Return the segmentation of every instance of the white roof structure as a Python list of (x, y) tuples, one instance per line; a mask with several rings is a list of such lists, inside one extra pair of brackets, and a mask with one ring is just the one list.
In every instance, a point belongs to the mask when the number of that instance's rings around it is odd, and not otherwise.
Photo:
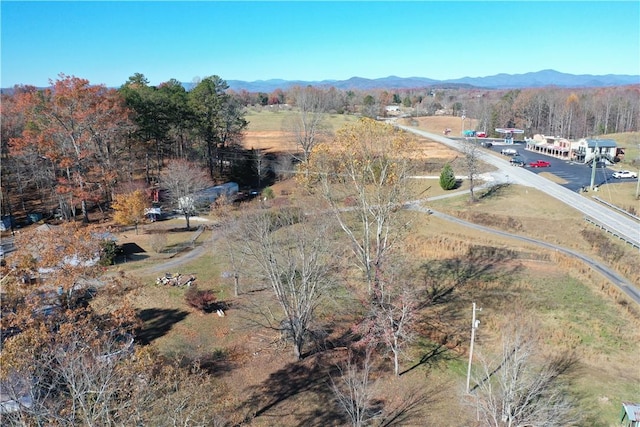
[(525, 131), (521, 129), (511, 128), (496, 128), (495, 131), (502, 134), (523, 134), (524, 132)]

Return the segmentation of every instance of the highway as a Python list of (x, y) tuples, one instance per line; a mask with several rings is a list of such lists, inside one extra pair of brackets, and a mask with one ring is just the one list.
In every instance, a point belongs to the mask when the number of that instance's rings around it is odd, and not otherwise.
[[(569, 205), (591, 219), (611, 233), (625, 240), (636, 248), (640, 248), (640, 224), (630, 217), (628, 217), (579, 194), (550, 181), (524, 168), (511, 166), (507, 160), (501, 158), (485, 152), (481, 148), (478, 152), (479, 159), (498, 168), (505, 176), (509, 183), (518, 184), (533, 187)], [(405, 126), (396, 125), (398, 128), (446, 145), (461, 152), (462, 143), (440, 135)]]

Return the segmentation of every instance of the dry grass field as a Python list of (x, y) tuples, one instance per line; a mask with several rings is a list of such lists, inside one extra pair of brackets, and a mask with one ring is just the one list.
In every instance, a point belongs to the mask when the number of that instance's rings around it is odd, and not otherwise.
[[(501, 319), (516, 308), (536, 321), (544, 348), (551, 352), (569, 347), (580, 355), (580, 375), (576, 381), (577, 392), (590, 418), (589, 425), (613, 425), (620, 400), (633, 398), (638, 376), (619, 377), (620, 372), (629, 372), (639, 348), (640, 314), (622, 296), (589, 269), (566, 258), (534, 246), (453, 225), (433, 217), (410, 213), (413, 227), (406, 237), (406, 249), (415, 259), (416, 264), (465, 263), (465, 254), (473, 247), (484, 247), (515, 254), (496, 265), (491, 274), (471, 284), (447, 308), (456, 320), (449, 327), (460, 332), (462, 342), (426, 364), (418, 363), (430, 349), (427, 334), (413, 346), (402, 363), (403, 369), (416, 368), (396, 379), (385, 373), (377, 379), (378, 396), (389, 398), (391, 389), (408, 390), (417, 384), (434, 395), (416, 425), (456, 426), (473, 420), (472, 410), (458, 404), (465, 373), (465, 332), (471, 300), (483, 306), (481, 329), (478, 333), (477, 352), (488, 352), (496, 345)], [(332, 399), (326, 390), (327, 366), (342, 359), (340, 352), (332, 351), (315, 354), (300, 362), (294, 362), (290, 347), (281, 340), (277, 332), (257, 327), (246, 320), (251, 316), (245, 309), (255, 302), (274, 304), (269, 290), (245, 293), (238, 298), (233, 298), (231, 281), (222, 274), (228, 267), (222, 246), (213, 246), (209, 254), (181, 268), (182, 274), (195, 273), (201, 288), (214, 290), (219, 299), (230, 306), (225, 317), (201, 313), (184, 304), (184, 290), (153, 285), (154, 276), (137, 275), (144, 270), (130, 270), (144, 284), (136, 298), (136, 303), (148, 322), (150, 340), (165, 354), (199, 359), (203, 365), (222, 379), (229, 390), (229, 400), (226, 404), (258, 415), (249, 425), (270, 426), (276, 418), (281, 425), (332, 425), (340, 425), (320, 413), (331, 412), (327, 403)], [(559, 203), (539, 195), (531, 204), (509, 214), (525, 223), (521, 231), (524, 235), (535, 228), (535, 217), (547, 211), (560, 212), (558, 222), (571, 217), (571, 212)], [(339, 304), (325, 307), (328, 322), (340, 330), (348, 326), (341, 321), (358, 303), (337, 298)], [(248, 277), (241, 277), (241, 287), (254, 289), (256, 284)], [(231, 421), (238, 422), (248, 413), (233, 410)], [(292, 186), (290, 181), (276, 184), (275, 190)], [(210, 240), (212, 231), (202, 235), (200, 245)], [(500, 203), (497, 197), (477, 211), (490, 209), (490, 203)], [(153, 332), (158, 325), (164, 325), (162, 332)], [(518, 192), (500, 197), (518, 197)], [(246, 407), (248, 397), (253, 403)]]
[[(477, 302), (483, 309), (476, 342), (478, 354), (488, 354), (497, 348), (502, 323), (514, 312), (536, 324), (539, 346), (546, 355), (566, 349), (574, 352), (580, 359), (573, 390), (585, 419), (582, 425), (607, 427), (617, 425), (621, 401), (637, 400), (640, 375), (635, 367), (640, 349), (640, 309), (589, 267), (566, 256), (533, 245), (459, 226), (429, 215), (403, 211), (411, 226), (404, 237), (403, 249), (418, 272), (428, 270), (445, 283), (464, 271), (478, 271), (475, 277), (462, 283), (446, 306), (428, 308), (420, 312), (421, 319), (449, 319), (438, 329), (422, 329), (400, 365), (405, 373), (396, 379), (387, 370), (388, 362), (377, 354), (375, 396), (392, 405), (406, 392), (424, 390), (430, 398), (421, 405), (421, 415), (404, 425), (475, 426), (475, 410), (460, 403), (465, 379), (471, 302)], [(223, 273), (231, 268), (225, 255), (225, 242), (213, 239), (220, 230), (207, 230), (195, 243), (207, 248), (206, 254), (170, 273), (195, 274), (200, 288), (214, 290), (218, 299), (229, 306), (225, 317), (202, 313), (185, 304), (183, 289), (154, 285), (156, 275), (144, 268), (173, 259), (173, 253), (156, 254), (152, 248), (153, 227), (169, 229), (167, 246), (176, 249), (193, 237), (193, 232), (175, 231), (184, 226), (183, 218), (144, 226), (137, 236), (132, 229), (120, 233), (120, 242), (135, 242), (146, 251), (135, 261), (113, 267), (141, 282), (134, 301), (146, 323), (141, 335), (165, 355), (197, 360), (224, 383), (229, 392), (224, 404), (228, 420), (234, 425), (269, 426), (342, 426), (329, 386), (329, 374), (345, 356), (341, 348), (317, 352), (296, 363), (291, 350), (276, 331), (259, 327), (251, 321), (251, 307), (257, 303), (276, 309), (271, 292), (246, 274), (240, 277), (241, 296), (233, 297), (233, 282)], [(617, 260), (608, 259), (598, 251), (599, 242), (588, 239), (588, 227), (573, 209), (530, 188), (511, 186), (481, 195), (480, 201), (470, 206), (465, 195), (424, 203), (432, 208), (474, 222), (569, 247), (614, 266), (637, 265), (637, 252), (610, 241), (620, 251)], [(281, 152), (290, 149), (281, 128), (283, 112), (251, 112), (244, 146)], [(361, 309), (358, 301), (340, 290), (320, 307), (330, 340), (335, 340), (349, 328), (353, 313)], [(423, 142), (415, 156), (422, 158), (420, 175), (437, 174), (443, 162), (452, 160), (457, 153), (432, 142)], [(308, 193), (289, 178), (272, 186), (277, 198), (268, 203), (313, 203)], [(411, 185), (412, 197), (422, 199), (443, 194), (436, 179), (414, 179)], [(458, 118), (420, 118), (419, 128), (441, 134), (443, 126), (455, 129)], [(442, 353), (427, 358), (444, 331), (450, 335)], [(333, 117), (334, 128), (351, 119)], [(616, 185), (605, 192), (628, 191)], [(485, 259), (477, 254), (495, 254)], [(629, 276), (632, 271), (619, 268)]]
[[(247, 149), (261, 149), (267, 152), (290, 152), (296, 150), (295, 142), (283, 129), (283, 122), (292, 113), (288, 111), (258, 111), (250, 110), (246, 117), (249, 124), (248, 129), (244, 132), (243, 147)], [(455, 125), (460, 126), (460, 119), (455, 117), (418, 117), (419, 128), (436, 133), (442, 133), (442, 129), (449, 128), (455, 129)], [(454, 158), (456, 153), (444, 146), (430, 141), (421, 140), (421, 149), (429, 153), (429, 157), (440, 158)], [(357, 117), (348, 115), (327, 115), (327, 121), (330, 129), (335, 132), (346, 123), (357, 121)], [(471, 127), (470, 118), (465, 123)]]

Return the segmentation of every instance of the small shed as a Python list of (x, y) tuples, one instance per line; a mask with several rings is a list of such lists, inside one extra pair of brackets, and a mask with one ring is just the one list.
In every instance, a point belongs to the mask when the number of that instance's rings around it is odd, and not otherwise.
[(622, 409), (620, 423), (626, 427), (640, 427), (640, 403), (622, 402)]

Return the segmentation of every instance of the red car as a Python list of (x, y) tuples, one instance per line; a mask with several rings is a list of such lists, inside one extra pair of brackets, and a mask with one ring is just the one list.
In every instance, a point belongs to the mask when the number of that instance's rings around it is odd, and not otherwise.
[(534, 168), (543, 167), (550, 167), (550, 162), (541, 160), (539, 160), (529, 163), (529, 166)]
[(477, 131), (475, 136), (479, 138), (483, 138), (487, 137), (487, 136), (486, 132), (479, 131), (478, 133)]

